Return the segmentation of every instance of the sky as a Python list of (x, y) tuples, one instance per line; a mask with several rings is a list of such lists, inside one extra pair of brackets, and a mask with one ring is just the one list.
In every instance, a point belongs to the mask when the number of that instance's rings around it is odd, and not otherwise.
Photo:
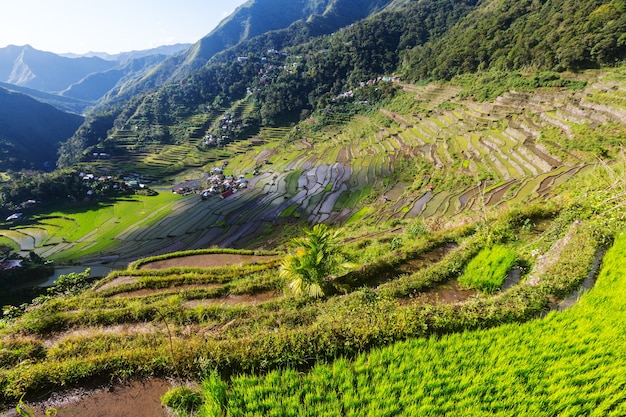
[(135, 50), (144, 50), (163, 45), (170, 45), (178, 43), (194, 43), (206, 35), (246, 0), (0, 0), (0, 48), (10, 45), (29, 45), (36, 49), (49, 52), (82, 54), (91, 51), (113, 54)]

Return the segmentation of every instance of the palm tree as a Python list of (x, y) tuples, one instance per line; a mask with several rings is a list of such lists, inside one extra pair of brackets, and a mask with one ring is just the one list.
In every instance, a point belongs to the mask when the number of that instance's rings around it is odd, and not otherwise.
[(290, 281), (288, 286), (295, 296), (307, 295), (315, 298), (324, 296), (324, 289), (328, 284), (328, 278), (340, 268), (349, 266), (344, 260), (339, 241), (341, 230), (332, 230), (324, 224), (317, 224), (312, 229), (305, 232), (305, 236), (292, 239), (290, 245), (294, 250), (294, 254), (287, 254), (281, 263), (280, 276)]

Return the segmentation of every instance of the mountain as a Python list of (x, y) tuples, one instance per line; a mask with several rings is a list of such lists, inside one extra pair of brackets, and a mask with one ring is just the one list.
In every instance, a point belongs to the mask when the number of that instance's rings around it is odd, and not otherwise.
[(289, 33), (292, 43), (272, 44), (272, 48), (278, 49), (308, 40), (312, 37), (330, 33), (379, 11), (392, 2), (391, 0), (250, 0), (238, 8), (207, 35), (181, 54), (170, 57), (147, 75), (124, 87), (125, 95), (108, 97), (111, 102), (130, 98), (132, 94), (156, 88), (162, 85), (178, 81), (204, 65), (217, 54), (248, 40), (292, 27)]
[[(118, 126), (132, 126), (142, 142), (170, 143), (173, 139), (169, 132), (184, 131), (190, 117), (210, 105), (228, 105), (250, 94), (254, 105), (247, 115), (247, 125), (267, 125), (280, 118), (323, 109), (336, 96), (374, 78), (397, 73), (405, 80), (418, 81), (449, 79), (456, 75), (478, 71), (503, 71), (502, 76), (514, 75), (513, 71), (572, 71), (621, 63), (626, 56), (626, 8), (621, 0), (592, 0), (583, 3), (573, 0), (556, 0), (545, 3), (529, 0), (522, 0), (512, 5), (502, 0), (402, 0), (357, 2), (352, 0), (302, 1), (287, 4), (282, 1), (254, 0), (243, 5), (206, 37), (185, 52), (162, 62), (138, 82), (131, 80), (107, 99), (114, 101), (152, 88), (154, 92), (137, 95), (117, 110), (119, 117), (106, 116)], [(73, 143), (95, 145), (106, 138), (113, 125), (99, 124), (100, 134), (89, 128), (90, 139), (77, 138)], [(547, 75), (537, 78), (539, 84), (547, 85), (549, 79), (560, 85), (559, 75)], [(65, 156), (78, 155), (85, 150), (71, 146)], [(342, 27), (328, 35), (318, 35), (338, 26)], [(269, 56), (270, 47), (281, 52)], [(232, 43), (236, 46), (216, 52)]]
[(530, 0), (514, 1), (491, 1), (485, 2), (442, 36), (407, 52), (403, 71), (410, 80), (417, 80), (426, 78), (449, 79), (460, 74), (488, 69), (507, 71), (524, 69), (531, 70), (577, 71), (582, 69), (616, 65), (622, 62), (626, 56), (626, 3), (622, 0), (564, 0), (541, 2)]
[(134, 59), (141, 58), (153, 55), (174, 55), (188, 48), (193, 44), (180, 43), (172, 45), (164, 45), (149, 49), (132, 51), (115, 54), (111, 54), (104, 52), (90, 52), (83, 54), (74, 54), (70, 53), (60, 54), (62, 56), (70, 58), (91, 57), (97, 57), (105, 60), (122, 62)]
[(0, 170), (30, 168), (40, 169), (47, 168), (54, 168), (58, 149), (61, 142), (69, 138), (83, 122), (83, 117), (61, 111), (50, 105), (42, 103), (26, 95), (0, 88)]
[(152, 55), (152, 54), (121, 61), (119, 65), (106, 71), (91, 73), (76, 83), (72, 84), (68, 88), (61, 92), (61, 95), (95, 103), (111, 90), (127, 79), (145, 73), (168, 57), (165, 55)]
[(133, 51), (112, 55), (93, 53), (82, 55), (65, 54), (61, 55), (40, 51), (28, 46), (10, 46), (0, 49), (0, 83), (8, 84), (10, 89), (18, 90), (35, 98), (56, 106), (61, 110), (81, 113), (94, 104), (104, 95), (118, 84), (138, 75), (142, 75), (169, 56), (185, 50), (189, 45), (185, 44), (178, 44), (141, 51)]
[(0, 82), (0, 87), (13, 91), (24, 94), (40, 102), (49, 104), (64, 112), (79, 114), (82, 114), (89, 106), (93, 105), (93, 103), (70, 97), (52, 93), (48, 93), (26, 87), (22, 87), (7, 83)]
[(52, 53), (37, 50), (28, 45), (24, 46), (15, 46), (11, 45), (0, 49), (0, 81), (24, 87), (35, 89), (46, 92), (57, 93), (64, 90), (69, 86), (79, 81), (91, 73), (106, 71), (116, 66), (116, 62), (93, 57), (73, 58), (66, 58)]

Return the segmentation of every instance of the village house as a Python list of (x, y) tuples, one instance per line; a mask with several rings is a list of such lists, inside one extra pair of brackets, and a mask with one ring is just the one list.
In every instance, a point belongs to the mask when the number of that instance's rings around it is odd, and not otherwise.
[(23, 213), (14, 213), (6, 218), (6, 221), (9, 222), (16, 222), (22, 219), (23, 217)]

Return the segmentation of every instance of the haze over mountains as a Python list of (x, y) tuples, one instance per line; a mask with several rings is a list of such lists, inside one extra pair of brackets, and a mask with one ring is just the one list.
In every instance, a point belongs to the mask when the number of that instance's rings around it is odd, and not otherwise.
[[(185, 44), (171, 46), (166, 46), (145, 51), (138, 51), (114, 55), (98, 54), (87, 54), (83, 56), (67, 57), (48, 52), (37, 50), (28, 45), (24, 46), (15, 46), (11, 45), (0, 49), (0, 82), (69, 98), (89, 102), (78, 108), (82, 113), (88, 104), (94, 104), (108, 91), (112, 88), (126, 76), (144, 71), (164, 60), (168, 54), (175, 54), (190, 46)], [(63, 110), (76, 111), (75, 106)], [(45, 100), (44, 96), (37, 98)]]

